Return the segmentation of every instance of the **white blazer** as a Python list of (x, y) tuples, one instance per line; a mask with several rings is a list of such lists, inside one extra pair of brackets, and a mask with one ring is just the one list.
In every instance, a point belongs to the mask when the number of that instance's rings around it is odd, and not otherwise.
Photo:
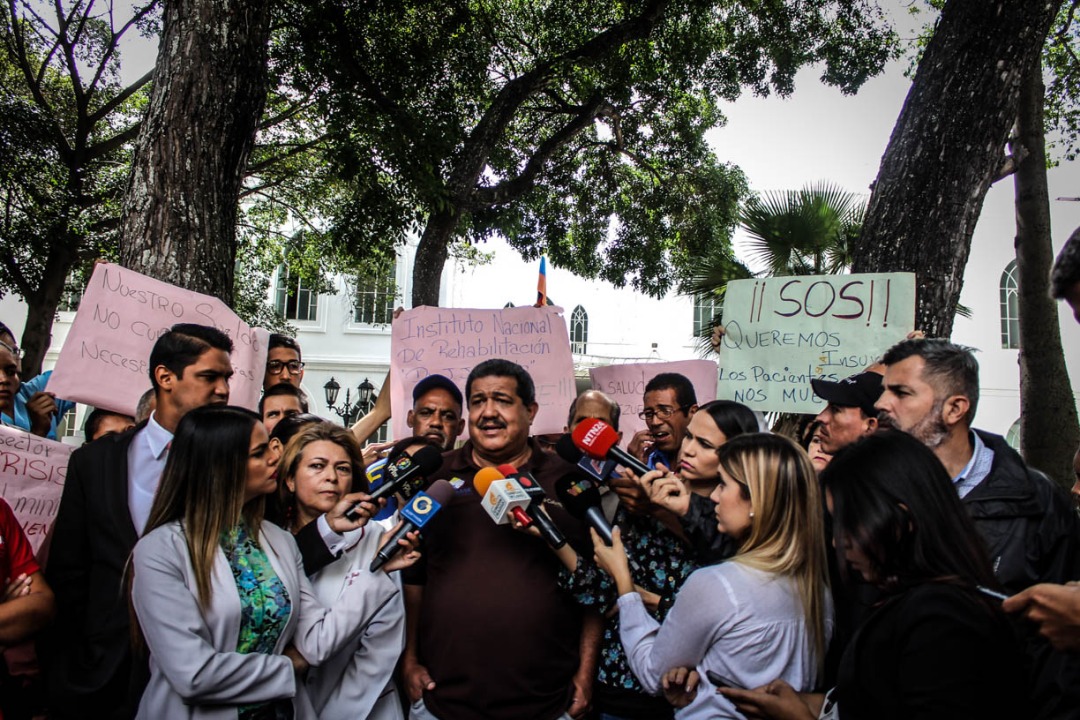
[[(320, 720), (404, 720), (404, 715), (392, 676), (404, 645), (405, 631), (404, 603), (395, 599), (385, 605), (367, 625), (360, 636), (318, 667), (310, 670), (306, 682), (308, 696)], [(359, 571), (364, 571), (377, 551), (383, 532), (392, 526), (392, 520), (372, 522), (363, 528), (346, 534), (348, 548), (342, 556), (310, 578), (318, 600), (326, 606), (336, 606), (347, 589), (347, 578)], [(392, 578), (400, 584), (399, 573), (393, 573)]]
[(158, 528), (143, 537), (134, 548), (133, 604), (150, 653), (150, 679), (139, 706), (137, 718), (158, 720), (205, 719), (236, 719), (238, 705), (293, 698), (295, 720), (313, 720), (317, 717), (302, 685), (296, 683), (291, 661), (281, 653), (290, 641), (312, 665), (319, 665), (343, 647), (352, 644), (381, 608), (399, 595), (398, 585), (384, 572), (371, 573), (366, 568), (345, 578), (339, 599), (330, 610), (319, 603), (303, 571), (301, 555), (290, 533), (264, 521), (259, 540), (291, 600), (291, 614), (272, 654), (236, 652), (242, 609), (233, 574), (220, 547), (211, 573), (212, 599), (205, 611), (198, 603), (193, 569), (179, 521)]

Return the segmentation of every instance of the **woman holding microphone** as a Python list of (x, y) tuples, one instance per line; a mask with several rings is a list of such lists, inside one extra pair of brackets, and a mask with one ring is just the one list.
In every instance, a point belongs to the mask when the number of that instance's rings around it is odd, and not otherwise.
[[(398, 586), (384, 571), (356, 570), (332, 610), (321, 605), (303, 572), (300, 554), (289, 533), (262, 519), (265, 497), (276, 490), (275, 471), (278, 458), (257, 415), (239, 407), (211, 406), (190, 411), (179, 424), (144, 535), (133, 552), (132, 605), (150, 657), (150, 679), (139, 706), (138, 718), (238, 718), (245, 720), (316, 717), (300, 678), (310, 664), (320, 664), (354, 641), (387, 603), (398, 601)], [(383, 568), (388, 572), (413, 563), (418, 555), (411, 548)]]

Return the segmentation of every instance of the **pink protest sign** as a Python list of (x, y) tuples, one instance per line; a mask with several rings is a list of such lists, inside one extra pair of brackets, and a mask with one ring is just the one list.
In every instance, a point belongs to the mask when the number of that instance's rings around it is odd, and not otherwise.
[(406, 311), (392, 324), (391, 390), (394, 437), (403, 438), (410, 434), (406, 421), (407, 412), (412, 406), (412, 390), (419, 381), (428, 375), (439, 374), (450, 378), (464, 394), (466, 380), (472, 368), (485, 360), (499, 358), (513, 361), (523, 366), (534, 380), (539, 411), (531, 429), (532, 434), (561, 432), (565, 426), (566, 414), (575, 394), (573, 366), (566, 326), (560, 307), (485, 309), (440, 308), (423, 306)]
[(148, 277), (114, 264), (99, 263), (95, 268), (46, 389), (62, 398), (133, 415), (139, 398), (150, 387), (148, 359), (155, 341), (175, 323), (192, 323), (216, 327), (232, 339), (235, 348), (231, 356), (234, 374), (230, 382), (230, 404), (256, 409), (261, 392), (267, 352), (268, 330), (249, 327), (219, 299), (180, 288)]
[(69, 458), (73, 447), (36, 436), (19, 429), (0, 426), (0, 494), (10, 506), (32, 545), (33, 551), (37, 553), (55, 519), (63, 488)]
[(699, 405), (716, 399), (717, 383), (717, 364), (709, 360), (679, 361), (612, 365), (589, 369), (593, 388), (601, 390), (619, 404), (621, 409), (620, 429), (623, 433), (622, 447), (626, 446), (635, 433), (646, 428), (645, 422), (637, 416), (644, 408), (643, 402), (644, 388), (652, 378), (661, 373), (678, 373), (687, 377), (694, 387)]

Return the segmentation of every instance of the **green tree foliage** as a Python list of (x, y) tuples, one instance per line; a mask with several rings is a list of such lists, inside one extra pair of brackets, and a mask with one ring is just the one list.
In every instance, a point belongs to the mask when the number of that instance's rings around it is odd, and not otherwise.
[(132, 83), (122, 83), (119, 71), (122, 39), (127, 35), (152, 32), (155, 19), (154, 3), (133, 8), (130, 16), (122, 20), (114, 14), (112, 4), (86, 0), (71, 3), (7, 0), (0, 8), (3, 18), (0, 34), (0, 189), (4, 212), (0, 219), (0, 292), (15, 292), (30, 306), (22, 342), (25, 351), (24, 376), (36, 375), (48, 346), (51, 324), (67, 278), (75, 268), (96, 258), (114, 255), (120, 202), (149, 74)]
[(737, 98), (745, 87), (759, 94), (792, 92), (795, 71), (807, 64), (822, 63), (824, 80), (852, 93), (893, 54), (896, 44), (878, 9), (864, 0), (770, 1), (750, 4), (673, 0), (598, 2), (452, 0), (436, 4), (406, 0), (294, 0), (284, 6), (287, 41), (277, 46), (277, 61), (291, 70), (291, 85), (316, 98), (325, 112), (334, 170), (347, 190), (331, 228), (343, 246), (362, 256), (419, 233), (413, 303), (437, 303), (438, 279), (451, 242), (479, 243), (500, 233), (528, 260), (546, 253), (553, 263), (587, 277), (597, 277), (656, 295), (664, 293), (690, 261), (727, 243), (746, 184), (738, 169), (717, 160), (705, 140), (705, 132), (724, 123), (718, 102)]
[(1080, 104), (1076, 103), (1080, 95), (1080, 59), (1077, 48), (1080, 44), (1080, 19), (1076, 16), (1080, 8), (1080, 0), (1073, 0), (1063, 4), (1044, 48), (1042, 62), (1047, 75), (1044, 112), (1046, 129), (1051, 141), (1048, 145), (1051, 150), (1059, 152), (1069, 161), (1075, 160), (1080, 151)]

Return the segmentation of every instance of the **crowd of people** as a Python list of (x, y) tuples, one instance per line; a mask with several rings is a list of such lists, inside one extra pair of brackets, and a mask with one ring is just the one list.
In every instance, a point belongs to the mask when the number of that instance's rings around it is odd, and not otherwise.
[[(36, 641), (40, 678), (6, 672), (0, 690), (6, 718), (153, 718), (501, 720), (719, 718), (1069, 718), (1080, 712), (1080, 524), (1076, 502), (999, 437), (974, 428), (979, 399), (978, 364), (971, 350), (942, 339), (911, 337), (888, 349), (879, 363), (844, 379), (811, 382), (826, 409), (801, 423), (797, 439), (769, 432), (759, 414), (734, 401), (699, 402), (692, 382), (677, 373), (659, 373), (644, 386), (641, 430), (621, 452), (591, 442), (601, 435), (619, 441), (620, 406), (599, 390), (585, 391), (571, 403), (563, 437), (533, 436), (537, 392), (529, 372), (509, 360), (490, 359), (474, 366), (463, 388), (436, 374), (416, 384), (406, 421), (412, 435), (391, 444), (365, 443), (390, 415), (389, 391), (350, 429), (307, 413), (301, 348), (291, 337), (272, 336), (259, 412), (228, 405), (232, 341), (216, 328), (181, 323), (157, 338), (149, 357), (151, 388), (132, 417), (102, 409), (89, 413), (86, 445), (72, 453), (54, 528), (37, 558), (8, 506), (0, 500), (0, 647)], [(48, 438), (69, 404), (43, 390), (48, 378), (19, 383), (20, 351), (11, 332), (0, 324), (0, 420)], [(1080, 313), (1080, 236), (1073, 236), (1054, 268), (1054, 293)]]

